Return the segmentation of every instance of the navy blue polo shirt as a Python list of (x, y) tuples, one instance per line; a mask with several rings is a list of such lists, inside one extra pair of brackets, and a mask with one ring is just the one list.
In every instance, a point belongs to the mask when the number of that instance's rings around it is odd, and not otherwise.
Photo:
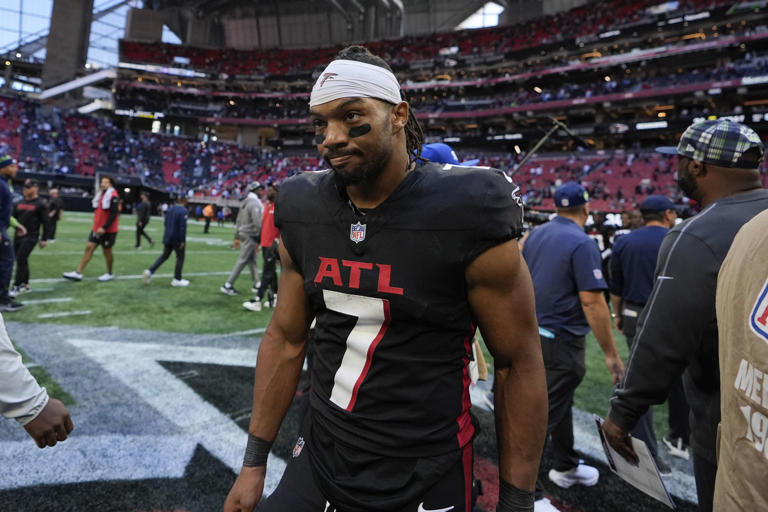
[(165, 230), (163, 240), (164, 245), (169, 245), (176, 246), (186, 241), (186, 230), (187, 226), (188, 212), (186, 208), (177, 204), (167, 210), (165, 217)]
[(606, 290), (608, 287), (602, 273), (602, 260), (598, 246), (583, 230), (576, 222), (557, 215), (552, 221), (533, 230), (525, 243), (522, 254), (530, 270), (534, 287), (538, 322), (540, 326), (560, 335), (585, 336), (590, 329), (582, 308), (578, 293), (582, 291)]
[(626, 301), (639, 304), (645, 304), (650, 296), (654, 282), (654, 274), (658, 253), (664, 238), (668, 232), (668, 229), (660, 226), (646, 226), (633, 231), (618, 238), (613, 247), (610, 265), (610, 292)]

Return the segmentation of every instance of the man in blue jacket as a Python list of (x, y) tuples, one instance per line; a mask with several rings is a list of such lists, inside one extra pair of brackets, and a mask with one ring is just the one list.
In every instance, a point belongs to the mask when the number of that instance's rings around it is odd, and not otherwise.
[(176, 262), (174, 276), (170, 286), (179, 287), (185, 287), (189, 285), (189, 281), (182, 278), (182, 268), (184, 264), (186, 232), (188, 216), (187, 205), (187, 200), (185, 196), (181, 195), (176, 200), (176, 204), (167, 210), (165, 217), (165, 230), (163, 238), (164, 249), (162, 255), (153, 263), (151, 267), (143, 272), (143, 284), (149, 284), (153, 273), (169, 258), (171, 252), (175, 251), (176, 255)]
[(13, 193), (8, 182), (17, 175), (18, 167), (13, 157), (5, 155), (0, 157), (0, 312), (13, 312), (21, 308), (23, 304), (13, 301), (9, 296), (9, 288), (15, 256), (13, 246), (7, 232), (11, 222), (11, 214), (13, 206)]

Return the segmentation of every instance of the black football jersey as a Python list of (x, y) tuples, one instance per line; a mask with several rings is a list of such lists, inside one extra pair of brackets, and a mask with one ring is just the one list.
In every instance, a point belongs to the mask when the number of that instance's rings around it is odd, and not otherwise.
[(489, 248), (520, 235), (522, 228), (522, 211), (517, 186), (499, 169), (429, 164), (417, 166), (382, 204), (365, 212), (356, 209), (335, 182), (332, 171), (305, 173), (285, 181), (280, 190), (274, 217), (286, 248), (300, 272), (316, 319), (313, 343), (311, 403), (316, 421), (341, 442), (375, 454), (387, 456), (428, 457), (458, 449), (470, 441), (474, 433), (469, 413), (470, 406), (468, 366), (475, 327), (467, 298), (465, 270), (474, 259)]

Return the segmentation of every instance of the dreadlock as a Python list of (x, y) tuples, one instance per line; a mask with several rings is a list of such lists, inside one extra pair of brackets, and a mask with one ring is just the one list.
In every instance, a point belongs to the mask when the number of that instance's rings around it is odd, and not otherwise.
[[(406, 140), (406, 148), (411, 162), (420, 157), (422, 148), (424, 141), (423, 131), (419, 122), (409, 109), (409, 115), (404, 128)], [(391, 67), (381, 58), (373, 54), (365, 47), (358, 45), (352, 45), (341, 50), (334, 60), (349, 60), (356, 61), (378, 66), (386, 69), (392, 72)], [(402, 101), (405, 101), (405, 96), (401, 89), (400, 93)]]

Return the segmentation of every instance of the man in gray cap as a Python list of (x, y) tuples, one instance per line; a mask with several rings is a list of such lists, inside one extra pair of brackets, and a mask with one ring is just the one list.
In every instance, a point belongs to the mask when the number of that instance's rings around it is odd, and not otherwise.
[(629, 434), (650, 405), (662, 403), (681, 374), (691, 411), (691, 445), (700, 511), (711, 511), (717, 465), (716, 450), (717, 427), (720, 420), (720, 389), (718, 365), (718, 331), (715, 306), (715, 294), (718, 271), (738, 230), (755, 215), (768, 208), (768, 190), (763, 189), (759, 170), (764, 154), (764, 146), (758, 134), (743, 124), (721, 119), (695, 123), (684, 132), (676, 148), (659, 148), (659, 152), (678, 154), (677, 181), (684, 194), (698, 203), (702, 209), (700, 213), (673, 228), (665, 237), (661, 247), (655, 273), (656, 278), (649, 300), (640, 316), (625, 378), (611, 400), (611, 409), (604, 426), (608, 442), (629, 461), (636, 462), (637, 458), (629, 440)]
[(258, 182), (253, 182), (248, 187), (248, 192), (240, 207), (237, 217), (234, 247), (240, 250), (238, 259), (228, 279), (220, 288), (221, 292), (228, 295), (238, 295), (239, 293), (234, 287), (234, 283), (245, 266), (249, 266), (253, 282), (252, 292), (257, 293), (259, 280), (258, 275), (257, 259), (263, 212), (263, 205), (261, 199), (264, 189), (263, 185)]

